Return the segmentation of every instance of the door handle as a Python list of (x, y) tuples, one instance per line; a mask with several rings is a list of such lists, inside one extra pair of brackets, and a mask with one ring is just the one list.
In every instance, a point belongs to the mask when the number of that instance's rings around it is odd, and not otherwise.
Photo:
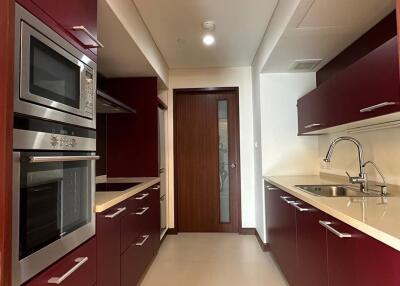
[(143, 207), (141, 212), (135, 212), (136, 215), (142, 215), (150, 209), (150, 207)]
[(299, 211), (302, 212), (307, 212), (312, 210), (308, 208), (303, 208), (299, 205), (302, 203), (294, 201), (293, 201), (289, 203)]
[(48, 284), (55, 284), (59, 285), (60, 284), (72, 274), (77, 270), (84, 264), (88, 261), (88, 257), (78, 257), (80, 258), (76, 258), (75, 261), (77, 264), (70, 269), (66, 272), (60, 277), (53, 277), (48, 280)]
[(280, 198), (284, 201), (289, 204), (290, 204), (294, 201), (288, 200), (293, 198), (290, 198), (292, 197), (287, 196), (280, 196)]
[(368, 112), (370, 112), (374, 110), (388, 106), (396, 105), (400, 103), (397, 102), (384, 102), (371, 106), (367, 107), (360, 110), (361, 113)]
[(236, 168), (236, 163), (231, 163), (230, 168), (232, 169)]
[(145, 193), (143, 194), (139, 197), (136, 197), (133, 199), (138, 200), (142, 200), (148, 196), (149, 196), (149, 193)]
[(148, 239), (149, 237), (149, 235), (144, 235), (142, 236), (143, 240), (140, 242), (136, 243), (136, 246), (143, 246)]
[(340, 238), (351, 238), (352, 236), (351, 234), (347, 233), (342, 233), (337, 230), (331, 226), (332, 224), (332, 222), (328, 221), (323, 221), (321, 220), (319, 221), (320, 225), (321, 225), (329, 231), (334, 234)]
[(314, 123), (304, 126), (304, 128), (309, 129), (315, 127), (322, 126), (322, 124), (320, 123)]
[(85, 33), (88, 37), (96, 43), (96, 45), (87, 45), (81, 42), (83, 46), (84, 46), (87, 48), (103, 48), (104, 46), (96, 37), (87, 30), (85, 26), (73, 26), (71, 29), (74, 31), (81, 31)]
[(278, 188), (274, 187), (267, 187), (265, 188), (269, 191), (273, 191), (280, 190)]
[(100, 156), (94, 155), (96, 156), (30, 156), (29, 158), (29, 162), (32, 163), (38, 163), (57, 162), (61, 162), (80, 161), (87, 161), (96, 160), (100, 159)]

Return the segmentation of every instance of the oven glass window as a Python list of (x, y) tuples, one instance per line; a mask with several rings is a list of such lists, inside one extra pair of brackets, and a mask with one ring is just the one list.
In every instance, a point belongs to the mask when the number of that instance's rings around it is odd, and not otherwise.
[[(25, 257), (66, 235), (70, 233), (91, 221), (91, 190), (92, 186), (91, 177), (91, 161), (56, 162), (36, 163), (29, 163), (30, 156), (56, 156), (71, 155), (71, 154), (59, 152), (37, 152), (27, 153), (23, 152), (21, 156), (20, 183), (20, 259)], [(91, 155), (86, 153), (72, 154), (75, 156)]]
[(29, 87), (30, 93), (50, 100), (70, 106), (75, 108), (79, 108), (80, 102), (80, 67), (53, 50), (32, 36), (30, 37), (30, 80)]

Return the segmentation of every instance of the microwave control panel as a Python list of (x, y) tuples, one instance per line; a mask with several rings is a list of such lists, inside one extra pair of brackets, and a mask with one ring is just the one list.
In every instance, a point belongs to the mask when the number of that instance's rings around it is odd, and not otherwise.
[(94, 113), (94, 105), (93, 101), (94, 97), (94, 84), (93, 75), (90, 70), (89, 72), (87, 69), (85, 76), (85, 87), (84, 92), (85, 90), (85, 105), (84, 107), (85, 113), (88, 117), (92, 118)]

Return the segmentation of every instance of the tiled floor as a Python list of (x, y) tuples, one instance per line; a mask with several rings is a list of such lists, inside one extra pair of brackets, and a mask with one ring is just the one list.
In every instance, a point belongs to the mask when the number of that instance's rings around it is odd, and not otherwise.
[(271, 257), (269, 253), (262, 252), (255, 237), (250, 235), (206, 233), (183, 233), (178, 235), (171, 235), (166, 238), (161, 247), (158, 255), (144, 278), (141, 286), (153, 286), (160, 285), (167, 286), (171, 285), (176, 286), (221, 286), (226, 285), (233, 286), (237, 285), (254, 286), (284, 286), (288, 285)]

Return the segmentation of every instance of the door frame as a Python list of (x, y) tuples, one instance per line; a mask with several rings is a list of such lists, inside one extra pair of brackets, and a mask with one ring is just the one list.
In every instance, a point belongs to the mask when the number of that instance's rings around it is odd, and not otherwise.
[[(234, 135), (237, 139), (238, 160), (237, 161), (237, 176), (238, 180), (237, 193), (237, 211), (238, 209), (237, 218), (238, 224), (236, 232), (238, 233), (242, 233), (242, 221), (241, 198), (241, 175), (240, 168), (241, 164), (240, 151), (240, 124), (239, 91), (239, 87), (209, 87), (205, 88), (173, 88), (173, 99), (176, 97), (174, 96), (180, 94), (201, 93), (208, 94), (213, 93), (217, 94), (222, 93), (230, 93), (234, 95), (237, 102), (237, 124)], [(174, 228), (168, 232), (176, 235), (179, 231), (178, 201), (178, 192), (176, 176), (176, 172), (174, 171)], [(175, 111), (173, 114), (173, 142), (174, 142), (173, 146), (174, 170), (176, 169), (176, 162), (177, 146), (175, 143), (176, 133), (177, 127), (176, 129)], [(173, 100), (173, 110), (176, 110), (176, 102), (177, 101)]]

